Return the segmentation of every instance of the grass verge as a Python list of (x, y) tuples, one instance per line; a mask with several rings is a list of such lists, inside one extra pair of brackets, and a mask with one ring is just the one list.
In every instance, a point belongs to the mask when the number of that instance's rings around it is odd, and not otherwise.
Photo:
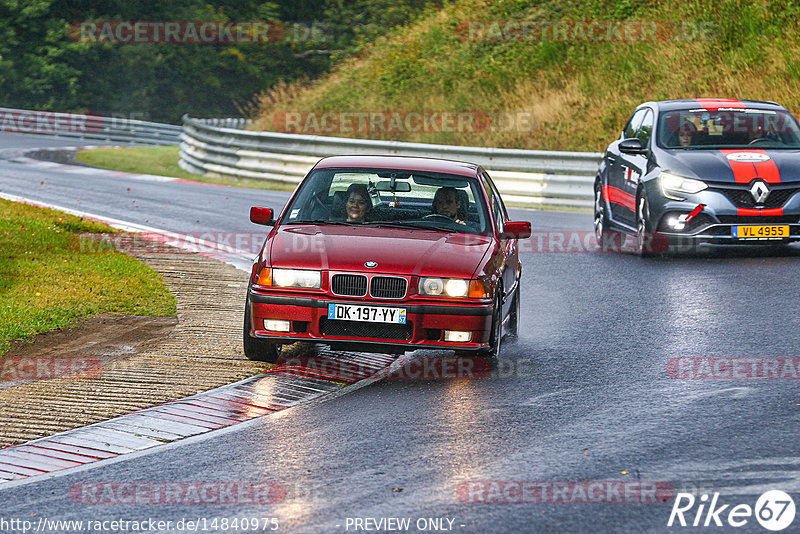
[(103, 313), (121, 313), (137, 315), (176, 316), (176, 300), (164, 284), (160, 275), (136, 259), (95, 244), (78, 236), (82, 233), (107, 233), (116, 231), (106, 225), (55, 211), (7, 201), (0, 199), (0, 319), (0, 355), (8, 350), (11, 341), (26, 338), (35, 334), (68, 326), (76, 319)]
[[(634, 107), (643, 101), (700, 96), (776, 100), (796, 112), (800, 107), (800, 4), (784, 0), (688, 0), (681, 2), (618, 0), (466, 0), (428, 11), (419, 21), (378, 38), (358, 55), (343, 61), (330, 73), (315, 81), (279, 84), (260, 96), (253, 129), (419, 142), (551, 150), (601, 151), (617, 136)], [(404, 114), (440, 113), (466, 112), (467, 126), (421, 127), (419, 122), (403, 122)], [(379, 112), (377, 126), (357, 116)], [(587, 35), (591, 27), (601, 29)]]
[(80, 152), (75, 156), (77, 160), (86, 164), (106, 169), (138, 174), (146, 174), (173, 177), (207, 183), (249, 188), (294, 191), (294, 186), (270, 182), (243, 179), (239, 180), (201, 176), (187, 172), (178, 165), (179, 157), (179, 146), (160, 146), (158, 147), (123, 147), (88, 149)]

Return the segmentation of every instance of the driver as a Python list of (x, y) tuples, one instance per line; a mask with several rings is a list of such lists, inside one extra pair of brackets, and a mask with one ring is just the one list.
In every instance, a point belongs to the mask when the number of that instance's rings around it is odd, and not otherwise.
[(771, 128), (765, 129), (763, 125), (758, 125), (754, 131), (750, 143), (751, 144), (758, 142), (762, 140), (769, 141), (773, 141), (777, 139), (777, 136)]
[(437, 214), (449, 217), (459, 224), (466, 225), (465, 218), (463, 215), (464, 211), (461, 200), (459, 199), (457, 191), (454, 187), (440, 187), (434, 196), (433, 205), (433, 214)]

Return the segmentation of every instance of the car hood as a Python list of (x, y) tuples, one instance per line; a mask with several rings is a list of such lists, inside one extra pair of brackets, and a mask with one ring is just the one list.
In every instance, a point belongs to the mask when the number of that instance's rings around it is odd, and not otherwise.
[[(314, 225), (294, 226), (289, 225), (277, 228), (271, 240), (270, 261), (274, 267), (289, 267), (338, 271), (377, 272), (395, 274), (470, 278), (477, 269), (493, 242), (493, 237), (468, 234), (454, 234), (435, 231), (353, 226), (318, 226)], [(378, 263), (374, 269), (365, 268), (365, 263), (370, 261)]]
[(730, 149), (720, 150), (716, 149), (702, 150), (687, 150), (666, 150), (662, 152), (658, 162), (661, 169), (683, 176), (711, 182), (748, 183), (758, 178), (770, 183), (800, 182), (800, 150)]

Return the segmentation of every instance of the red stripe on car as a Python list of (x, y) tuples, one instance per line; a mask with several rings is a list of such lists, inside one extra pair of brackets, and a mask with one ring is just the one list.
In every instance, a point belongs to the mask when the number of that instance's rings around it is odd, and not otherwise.
[(618, 204), (631, 210), (635, 210), (635, 199), (634, 195), (613, 186), (603, 185), (603, 196), (611, 203)]
[[(749, 183), (756, 178), (772, 184), (781, 182), (781, 177), (777, 166), (764, 149), (721, 149), (720, 151), (726, 156), (726, 160), (732, 169), (736, 183)], [(729, 157), (731, 154), (753, 154), (762, 156), (766, 159), (762, 161), (738, 161)]]
[(721, 108), (728, 108), (745, 109), (745, 104), (737, 99), (725, 99), (703, 98), (696, 98), (695, 101), (708, 111), (715, 111)]
[(737, 208), (737, 215), (740, 216), (760, 216), (761, 214), (761, 210), (748, 208)]
[(783, 216), (784, 214), (783, 207), (779, 208), (760, 209), (744, 208), (737, 208), (737, 216)]
[(783, 208), (782, 207), (780, 208), (772, 208), (760, 210), (762, 216), (783, 216), (784, 214)]

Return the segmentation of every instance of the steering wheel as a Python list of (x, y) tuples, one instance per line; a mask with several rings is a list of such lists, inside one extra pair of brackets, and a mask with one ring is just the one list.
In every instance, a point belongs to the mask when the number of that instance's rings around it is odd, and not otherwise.
[(331, 213), (331, 208), (324, 203), (321, 199), (322, 192), (318, 192), (320, 193), (314, 194), (312, 198), (315, 204), (316, 204), (323, 209), (325, 213), (324, 217), (329, 217)]
[(761, 142), (778, 142), (778, 140), (768, 136), (766, 137), (756, 138), (752, 140), (748, 143), (750, 145), (755, 144)]
[(436, 213), (434, 214), (429, 214), (422, 217), (423, 220), (430, 219), (434, 219), (446, 221), (453, 224), (454, 220), (453, 219), (446, 215)]

